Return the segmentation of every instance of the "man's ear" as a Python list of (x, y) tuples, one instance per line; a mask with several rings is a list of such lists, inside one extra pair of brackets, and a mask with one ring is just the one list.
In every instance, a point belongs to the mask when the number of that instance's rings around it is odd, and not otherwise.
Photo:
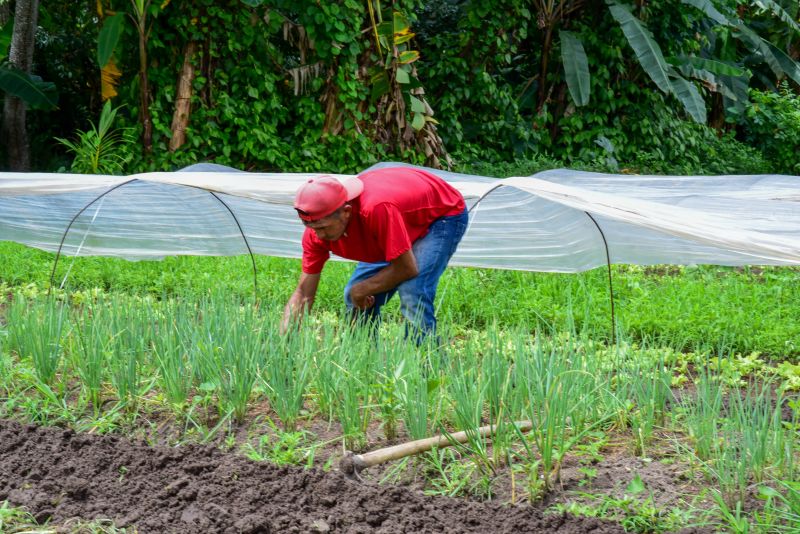
[(349, 220), (350, 216), (352, 212), (352, 205), (346, 203), (342, 208), (342, 213), (345, 218)]

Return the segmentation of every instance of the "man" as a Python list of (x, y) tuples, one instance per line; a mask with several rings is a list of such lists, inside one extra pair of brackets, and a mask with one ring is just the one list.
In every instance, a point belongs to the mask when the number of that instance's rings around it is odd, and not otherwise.
[(298, 285), (285, 307), (282, 327), (284, 331), (312, 307), (323, 267), (332, 252), (339, 257), (360, 261), (344, 290), (344, 300), (348, 310), (366, 319), (378, 319), (381, 307), (397, 292), (400, 296), (402, 313), (410, 322), (417, 341), (435, 331), (434, 300), (439, 279), (466, 230), (468, 217), (463, 197), (457, 190), (435, 175), (419, 169), (399, 167), (369, 171), (343, 182), (329, 176), (322, 176), (308, 180), (297, 192), (294, 206), (304, 224), (302, 270)]

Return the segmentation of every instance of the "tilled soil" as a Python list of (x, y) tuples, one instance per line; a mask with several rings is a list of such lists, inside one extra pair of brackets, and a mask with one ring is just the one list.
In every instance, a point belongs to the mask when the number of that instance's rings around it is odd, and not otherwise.
[(398, 533), (403, 532), (508, 532), (613, 533), (624, 532), (620, 526), (596, 519), (544, 514), (542, 510), (527, 506), (504, 506), (449, 498), (429, 497), (406, 488), (351, 481), (339, 473), (277, 466), (255, 462), (209, 447), (188, 445), (176, 448), (152, 447), (118, 437), (78, 434), (70, 430), (25, 425), (0, 419), (0, 501), (7, 500), (14, 506), (25, 506), (39, 522), (50, 519), (56, 523), (72, 518), (113, 520), (118, 527), (135, 526), (138, 533), (163, 532), (285, 533), (296, 532)]

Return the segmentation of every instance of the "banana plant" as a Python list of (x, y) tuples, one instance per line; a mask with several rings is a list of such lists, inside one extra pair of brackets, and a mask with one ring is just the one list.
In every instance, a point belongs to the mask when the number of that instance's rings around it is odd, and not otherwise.
[(414, 37), (408, 18), (397, 10), (388, 10), (382, 15), (379, 0), (367, 0), (372, 35), (374, 39), (376, 55), (369, 70), (372, 102), (377, 104), (379, 115), (385, 117), (380, 127), (386, 130), (379, 136), (396, 139), (401, 148), (416, 144), (426, 156), (427, 163), (435, 167), (440, 167), (439, 156), (444, 156), (449, 165), (449, 158), (446, 153), (441, 139), (436, 131), (437, 122), (433, 117), (433, 110), (425, 100), (423, 87), (418, 78), (414, 64), (420, 57), (420, 53), (412, 48), (411, 41)]
[[(736, 10), (723, 0), (681, 0), (682, 3), (697, 10), (705, 17), (706, 39), (712, 46), (703, 50), (703, 55), (665, 57), (658, 43), (644, 22), (634, 15), (632, 6), (615, 0), (606, 0), (609, 13), (619, 25), (640, 66), (650, 79), (663, 93), (674, 95), (692, 119), (700, 123), (706, 123), (706, 103), (698, 85), (710, 93), (720, 93), (731, 110), (743, 109), (748, 99), (748, 90), (753, 74), (750, 67), (766, 64), (774, 76), (774, 80), (760, 78), (773, 87), (780, 80), (787, 77), (800, 84), (800, 65), (785, 52), (761, 36), (737, 14)], [(590, 99), (591, 77), (585, 50), (579, 37), (571, 32), (563, 30), (558, 32), (565, 80), (573, 102), (578, 106), (588, 105)], [(554, 27), (585, 6), (583, 0), (538, 0), (535, 4), (538, 10), (540, 26), (545, 28), (545, 52)], [(799, 8), (795, 6), (791, 12), (774, 0), (752, 0), (745, 3), (758, 15), (774, 19), (792, 35), (800, 34), (800, 27), (795, 20)], [(540, 92), (540, 106), (544, 103), (547, 59), (543, 59)], [(742, 45), (746, 53), (739, 52)]]
[(103, 99), (111, 98), (116, 95), (115, 87), (121, 74), (116, 65), (114, 54), (124, 29), (124, 20), (126, 13), (132, 21), (136, 30), (138, 39), (139, 73), (139, 115), (142, 125), (142, 139), (145, 152), (149, 152), (152, 147), (152, 122), (149, 109), (150, 97), (150, 92), (147, 67), (148, 67), (147, 45), (152, 24), (148, 24), (148, 17), (156, 17), (171, 1), (165, 0), (159, 4), (152, 4), (150, 0), (130, 0), (130, 12), (111, 10), (111, 2), (106, 2), (106, 8), (103, 2), (98, 1), (98, 13), (103, 20), (103, 24), (98, 37), (97, 57), (98, 65), (101, 70)]
[(419, 51), (410, 49), (410, 40), (416, 35), (410, 31), (410, 24), (405, 15), (396, 11), (392, 13), (392, 20), (378, 23), (374, 17), (375, 10), (372, 9), (372, 3), (368, 2), (370, 8), (372, 27), (375, 36), (376, 46), (382, 62), (373, 68), (371, 79), (372, 86), (371, 93), (372, 100), (377, 100), (398, 90), (411, 109), (412, 127), (418, 131), (424, 127), (426, 120), (426, 112), (424, 102), (419, 98), (414, 96), (413, 90), (420, 87), (412, 64), (420, 58)]

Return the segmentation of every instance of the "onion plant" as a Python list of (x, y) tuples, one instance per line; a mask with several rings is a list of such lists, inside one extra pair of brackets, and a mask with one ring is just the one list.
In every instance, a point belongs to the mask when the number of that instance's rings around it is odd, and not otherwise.
[(465, 431), (468, 439), (466, 443), (462, 446), (454, 444), (457, 448), (470, 455), (477, 466), (484, 472), (493, 472), (495, 467), (489, 456), (490, 450), (490, 436), (482, 436), (476, 431), (483, 423), (483, 414), (486, 403), (485, 394), (486, 392), (477, 353), (466, 353), (464, 359), (456, 359), (451, 362), (451, 371), (447, 386), (447, 393), (452, 405), (452, 416), (454, 426), (459, 430)]
[(304, 396), (313, 377), (312, 359), (316, 343), (313, 329), (303, 328), (288, 336), (275, 335), (277, 324), (263, 327), (267, 332), (264, 345), (265, 361), (261, 375), (265, 388), (266, 395), (272, 408), (278, 416), (286, 432), (295, 432), (297, 420), (303, 407)]
[(8, 336), (6, 331), (0, 330), (0, 385), (2, 385), (8, 375), (10, 368), (10, 361), (7, 352), (8, 340)]
[(11, 353), (16, 353), (19, 358), (22, 358), (25, 351), (24, 347), (26, 340), (26, 330), (24, 322), (27, 315), (34, 313), (32, 304), (19, 293), (15, 293), (5, 307), (5, 319), (7, 342), (7, 350)]
[[(670, 387), (672, 373), (667, 365), (663, 354), (654, 354), (655, 358), (641, 357), (628, 357), (623, 361), (617, 359), (616, 390), (618, 398), (631, 408), (629, 418), (634, 437), (634, 453), (646, 457), (646, 448), (651, 440), (655, 427), (665, 424), (666, 409), (667, 403), (672, 395)], [(650, 351), (642, 350), (641, 353), (649, 355)]]
[(384, 432), (389, 440), (397, 436), (396, 428), (399, 421), (403, 420), (405, 429), (413, 439), (420, 439), (429, 436), (429, 394), (438, 387), (439, 379), (432, 371), (433, 360), (439, 351), (435, 344), (429, 340), (418, 344), (410, 337), (401, 332), (399, 325), (394, 324), (385, 329), (377, 346), (379, 352), (378, 361), (379, 368), (376, 388), (375, 401), (378, 406)]
[[(399, 391), (398, 398), (406, 430), (412, 439), (422, 439), (429, 436), (428, 414), (429, 394), (437, 385), (434, 379), (428, 379), (421, 369), (423, 363), (414, 351), (407, 351), (396, 371), (398, 377)], [(431, 429), (436, 427), (436, 421), (432, 421)]]
[(236, 422), (241, 423), (244, 419), (249, 399), (263, 362), (263, 330), (257, 318), (257, 312), (254, 306), (243, 306), (221, 294), (212, 294), (201, 301), (197, 309), (187, 308), (187, 321), (182, 330), (186, 333), (186, 348), (195, 380), (203, 389), (217, 392), (218, 407), (221, 415), (232, 413)]
[(714, 453), (719, 447), (718, 443), (724, 392), (719, 380), (709, 371), (707, 366), (702, 366), (698, 379), (696, 379), (695, 399), (685, 399), (681, 401), (682, 409), (685, 413), (685, 421), (686, 427), (693, 451), (699, 460), (704, 461), (711, 459)]
[(708, 477), (715, 482), (720, 498), (731, 508), (744, 501), (751, 483), (762, 481), (772, 472), (780, 476), (794, 476), (794, 457), (796, 453), (796, 430), (781, 420), (782, 395), (768, 382), (750, 386), (743, 392), (733, 389), (726, 392), (722, 385), (722, 377), (709, 370), (705, 370), (697, 384), (696, 398), (692, 401), (685, 401), (683, 408), (686, 413), (686, 424), (693, 442), (695, 454), (702, 464)]
[(152, 303), (148, 301), (113, 298), (110, 303), (112, 312), (111, 316), (112, 328), (114, 335), (111, 346), (111, 355), (109, 365), (110, 378), (118, 398), (131, 412), (135, 412), (137, 404), (143, 368), (145, 364), (149, 341), (151, 337), (149, 330), (149, 319), (154, 314), (150, 310)]
[(220, 388), (219, 393), (221, 404), (226, 410), (232, 411), (235, 421), (239, 423), (243, 422), (247, 409), (247, 404), (259, 374), (259, 370), (262, 365), (264, 353), (263, 332), (257, 318), (255, 311), (251, 306), (230, 315), (228, 329), (225, 334), (223, 348), (218, 364), (218, 372)]
[(746, 463), (755, 482), (763, 482), (771, 467), (779, 474), (784, 466), (791, 466), (792, 458), (787, 456), (787, 446), (794, 436), (788, 436), (781, 419), (781, 407), (783, 398), (780, 392), (773, 392), (773, 385), (769, 382), (749, 386), (743, 395), (732, 392), (728, 405), (727, 419), (737, 439), (741, 441), (746, 451)]
[(100, 393), (103, 383), (114, 337), (112, 329), (113, 324), (111, 320), (107, 306), (101, 300), (95, 303), (86, 305), (76, 310), (73, 316), (74, 329), (77, 339), (78, 350), (72, 354), (73, 363), (78, 372), (89, 402), (97, 414), (101, 403)]
[(376, 357), (376, 340), (370, 328), (347, 325), (340, 329), (341, 343), (334, 348), (331, 355), (333, 366), (328, 368), (333, 374), (332, 378), (335, 384), (335, 404), (333, 408), (342, 428), (345, 447), (351, 450), (359, 450), (366, 442), (366, 432), (371, 416), (370, 394), (372, 390), (373, 376)]
[(152, 321), (155, 326), (155, 334), (153, 338), (153, 348), (159, 379), (159, 383), (167, 400), (176, 411), (183, 414), (192, 383), (192, 374), (185, 347), (186, 330), (190, 324), (191, 314), (183, 302), (169, 301), (159, 310), (153, 309), (155, 316)]
[(62, 303), (51, 297), (41, 302), (33, 301), (29, 302), (18, 293), (7, 310), (7, 320), (9, 336), (9, 348), (17, 352), (20, 358), (30, 358), (33, 363), (38, 379), (43, 383), (49, 385), (53, 384), (62, 356), (62, 338), (64, 334), (64, 329), (68, 324), (65, 308)]
[(530, 437), (538, 450), (545, 490), (551, 490), (559, 478), (562, 460), (572, 447), (590, 431), (603, 421), (606, 417), (599, 417), (594, 413), (596, 400), (600, 397), (598, 392), (604, 385), (593, 360), (580, 351), (571, 341), (560, 347), (555, 346), (546, 347), (537, 335), (529, 358), (520, 358), (516, 363), (515, 383), (520, 387), (524, 387), (528, 397), (528, 413), (533, 426)]

